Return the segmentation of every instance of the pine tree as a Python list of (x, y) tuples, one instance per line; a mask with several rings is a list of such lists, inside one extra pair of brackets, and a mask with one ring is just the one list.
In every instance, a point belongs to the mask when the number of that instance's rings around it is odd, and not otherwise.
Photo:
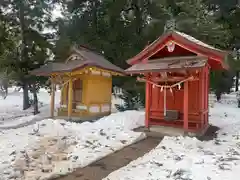
[[(240, 20), (239, 22), (240, 11), (239, 2), (235, 0), (223, 1), (225, 0), (203, 0), (207, 3), (208, 9), (216, 15), (216, 21), (219, 23), (223, 24), (226, 29), (229, 29), (230, 33), (230, 39), (228, 45), (228, 49), (234, 51), (240, 49), (240, 37), (239, 33), (240, 27)], [(232, 74), (232, 72), (234, 72), (236, 77), (235, 86), (235, 90), (238, 91), (239, 72), (240, 68), (240, 64), (237, 59), (236, 54), (238, 53), (235, 53), (232, 55), (236, 57), (233, 57), (230, 56), (229, 61), (231, 67), (231, 71), (233, 71), (229, 73)], [(233, 82), (231, 78), (229, 81)]]
[(8, 69), (9, 73), (11, 73), (11, 77), (18, 82), (19, 86), (23, 87), (23, 108), (24, 110), (30, 107), (29, 98), (29, 94), (28, 96), (29, 88), (34, 95), (34, 102), (35, 106), (34, 111), (35, 115), (38, 112), (36, 95), (37, 91), (39, 85), (43, 85), (44, 81), (40, 81), (40, 78), (32, 77), (29, 72), (45, 63), (49, 56), (51, 47), (46, 34), (43, 34), (43, 30), (51, 23), (51, 17), (52, 1), (48, 0), (31, 1), (25, 0), (2, 0), (0, 3), (0, 9), (5, 11), (1, 14), (4, 19), (6, 24), (7, 22), (9, 27), (8, 30), (10, 31), (12, 42), (12, 49), (5, 49), (0, 63), (2, 68)]

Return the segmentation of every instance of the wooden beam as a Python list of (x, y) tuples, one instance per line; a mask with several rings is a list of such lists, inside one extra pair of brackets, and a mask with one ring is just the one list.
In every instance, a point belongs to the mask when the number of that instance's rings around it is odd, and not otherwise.
[(186, 81), (184, 83), (184, 102), (183, 107), (184, 105), (183, 109), (184, 113), (183, 111), (183, 117), (184, 123), (183, 127), (185, 132), (187, 132), (189, 127), (188, 126), (188, 121), (189, 115), (188, 117), (189, 110), (189, 106), (188, 108), (189, 104), (189, 83), (190, 82)]
[(68, 119), (71, 120), (72, 114), (72, 105), (73, 101), (72, 103), (73, 99), (73, 81), (71, 77), (70, 77), (69, 81), (68, 90)]
[[(165, 79), (163, 78), (157, 78), (151, 79), (155, 82), (176, 82), (181, 81), (187, 78), (185, 77), (169, 77)], [(198, 78), (194, 78), (192, 79), (188, 80), (190, 81), (197, 81), (200, 79)]]
[[(156, 83), (159, 82), (176, 82), (181, 81), (187, 78), (185, 77), (169, 77), (165, 79), (166, 78), (159, 78), (158, 77), (151, 79), (151, 80)], [(144, 78), (138, 78), (137, 80), (140, 82), (146, 82), (146, 79)], [(188, 80), (190, 81), (197, 81), (200, 79), (198, 78), (194, 78), (192, 79)]]
[(50, 110), (51, 116), (52, 119), (54, 116), (55, 102), (55, 86), (54, 79), (55, 78), (51, 77), (51, 103), (50, 101), (51, 106)]
[(183, 74), (185, 75), (188, 75), (187, 71), (185, 70), (181, 70), (177, 72)]

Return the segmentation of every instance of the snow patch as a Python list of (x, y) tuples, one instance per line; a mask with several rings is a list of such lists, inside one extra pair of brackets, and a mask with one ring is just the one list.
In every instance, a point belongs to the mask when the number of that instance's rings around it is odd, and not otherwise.
[(225, 95), (221, 103), (216, 103), (210, 110), (210, 123), (220, 128), (217, 136), (214, 140), (208, 141), (200, 141), (195, 138), (185, 137), (165, 137), (161, 143), (153, 150), (122, 168), (112, 173), (103, 180), (121, 180), (125, 179), (132, 180), (145, 180), (147, 179), (156, 180), (160, 179), (165, 180), (217, 180), (221, 179), (228, 180), (239, 180), (240, 158), (240, 112), (232, 95)]
[(85, 122), (81, 124), (69, 122), (62, 120), (58, 120), (46, 119), (36, 123), (36, 124), (21, 128), (1, 131), (0, 142), (1, 146), (0, 153), (0, 175), (3, 180), (16, 179), (46, 179), (69, 173), (73, 171), (77, 168), (86, 166), (95, 161), (122, 148), (142, 139), (145, 138), (145, 134), (132, 131), (132, 129), (143, 126), (144, 120), (144, 112), (131, 111), (120, 113), (116, 113), (101, 119), (93, 123)]

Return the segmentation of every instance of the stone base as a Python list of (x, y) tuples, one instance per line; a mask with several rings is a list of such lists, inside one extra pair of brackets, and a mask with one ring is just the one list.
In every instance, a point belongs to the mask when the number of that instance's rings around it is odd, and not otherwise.
[(75, 122), (90, 121), (94, 121), (109, 115), (112, 113), (105, 113), (107, 114), (95, 115), (90, 116), (76, 117), (71, 117), (71, 119), (70, 119), (66, 116), (57, 116), (53, 118), (55, 119), (63, 119), (69, 121)]
[(160, 126), (154, 125), (156, 126), (151, 126), (148, 128), (142, 127), (135, 129), (135, 131), (140, 132), (144, 132), (148, 135), (146, 136), (154, 137), (171, 136), (186, 136), (195, 137), (199, 137), (203, 136), (206, 132), (209, 126), (206, 127), (206, 128), (199, 132), (185, 132), (184, 129), (171, 127), (161, 126)]

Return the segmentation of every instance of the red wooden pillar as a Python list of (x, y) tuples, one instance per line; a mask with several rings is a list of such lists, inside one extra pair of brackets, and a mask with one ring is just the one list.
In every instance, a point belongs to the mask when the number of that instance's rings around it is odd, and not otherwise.
[(184, 125), (184, 130), (187, 131), (188, 131), (188, 121), (189, 107), (188, 108), (189, 104), (189, 83), (190, 82), (186, 81), (184, 83), (184, 103), (183, 107), (184, 105), (183, 109), (184, 113), (183, 115)]
[(207, 112), (205, 115), (206, 120), (206, 124), (208, 127), (209, 119), (209, 80), (210, 76), (209, 78), (210, 72), (209, 74), (210, 69), (208, 65), (206, 68), (205, 74), (206, 72), (206, 83), (205, 81), (206, 85), (206, 102), (205, 103), (207, 104), (205, 104)]
[(199, 108), (201, 116), (200, 117), (201, 123), (201, 127), (199, 128), (203, 128), (205, 123), (205, 103), (206, 99), (205, 97), (206, 89), (205, 70), (206, 72), (205, 68), (205, 67), (201, 69), (200, 74), (199, 85), (200, 83), (200, 91), (199, 95), (200, 99), (199, 98), (200, 106), (200, 110)]
[(203, 117), (203, 122), (201, 122), (204, 126), (201, 128), (205, 128), (208, 124), (208, 119), (209, 103), (209, 96), (208, 98), (209, 94), (209, 68), (207, 65), (205, 68), (204, 66), (203, 73), (203, 80), (202, 78), (203, 90), (204, 90), (201, 96), (202, 96), (201, 98), (203, 101), (204, 102), (203, 107), (204, 116)]
[[(145, 127), (148, 128), (149, 128), (149, 119), (150, 121), (149, 117), (150, 113), (150, 109), (151, 93), (150, 91), (151, 85), (149, 82), (146, 82), (146, 90), (145, 97), (146, 95), (145, 102)], [(150, 80), (150, 77), (148, 73), (146, 79), (149, 80)]]

